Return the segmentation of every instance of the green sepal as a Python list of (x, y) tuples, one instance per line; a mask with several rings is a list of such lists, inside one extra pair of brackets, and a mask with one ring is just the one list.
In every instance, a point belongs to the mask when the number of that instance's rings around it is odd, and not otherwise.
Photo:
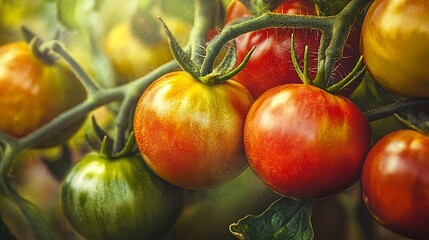
[(45, 42), (35, 34), (29, 29), (27, 27), (23, 26), (21, 30), (24, 40), (28, 43), (30, 50), (37, 59), (41, 61), (45, 64), (50, 65), (55, 64), (59, 59), (59, 57), (53, 54), (49, 48), (45, 48), (41, 45)]
[(236, 61), (236, 42), (234, 39), (228, 48), (228, 50), (225, 56), (222, 60), (220, 64), (214, 69), (214, 72), (220, 73), (224, 72), (228, 72), (232, 70), (235, 65)]
[(270, 207), (261, 214), (257, 216), (249, 215), (230, 225), (230, 232), (239, 239), (246, 240), (251, 240), (255, 239), (262, 240), (292, 240), (313, 239), (314, 235), (311, 222), (311, 215), (313, 210), (314, 202), (312, 201), (303, 201), (286, 198), (281, 198), (273, 203)]
[(221, 73), (213, 72), (207, 75), (200, 78), (202, 82), (209, 84), (221, 83), (233, 78), (236, 75), (244, 68), (250, 59), (250, 58), (256, 47), (254, 46), (247, 54), (241, 63), (234, 69), (226, 73)]
[(182, 49), (177, 41), (165, 23), (160, 17), (159, 19), (162, 24), (164, 30), (167, 35), (168, 40), (170, 48), (175, 59), (180, 67), (186, 72), (191, 75), (194, 79), (199, 80), (201, 76), (199, 69), (201, 68), (192, 61), (191, 60), (191, 56)]
[(363, 74), (366, 68), (363, 62), (363, 57), (361, 56), (351, 72), (344, 78), (337, 83), (330, 86), (326, 89), (327, 91), (332, 93), (336, 93), (348, 86), (360, 77), (362, 77)]
[(114, 146), (114, 139), (112, 138), (99, 126), (94, 117), (92, 117), (92, 129), (95, 135), (89, 134), (85, 134), (86, 140), (91, 148), (95, 151), (100, 153), (100, 155), (106, 158), (119, 158), (130, 155), (134, 154), (136, 150), (136, 144), (133, 131), (130, 133), (127, 139), (125, 146), (117, 151), (115, 151)]
[(299, 65), (295, 49), (294, 34), (291, 34), (291, 45), (290, 49), (291, 53), (291, 59), (296, 72), (301, 80), (304, 84), (312, 84), (312, 81), (310, 77), (309, 78), (308, 67), (308, 45), (305, 46), (304, 59), (304, 63), (303, 70), (301, 70)]

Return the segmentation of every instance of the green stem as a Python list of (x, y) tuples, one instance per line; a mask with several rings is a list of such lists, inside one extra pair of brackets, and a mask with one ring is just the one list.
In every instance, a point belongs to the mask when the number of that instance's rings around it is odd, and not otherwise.
[(325, 82), (323, 86), (328, 87), (330, 77), (336, 63), (337, 59), (340, 59), (343, 54), (343, 50), (350, 31), (359, 14), (370, 1), (364, 0), (351, 0), (339, 14), (335, 16), (335, 19), (333, 23), (331, 36), (335, 36), (336, 37), (330, 38), (330, 42), (326, 49), (325, 68), (325, 74), (324, 78)]
[(51, 45), (52, 50), (58, 54), (64, 59), (76, 76), (81, 82), (85, 88), (88, 93), (96, 92), (99, 88), (95, 82), (85, 71), (68, 53), (59, 42), (54, 42), (52, 46)]
[(387, 117), (388, 117), (396, 113), (407, 111), (411, 109), (425, 106), (429, 106), (429, 98), (425, 98), (421, 99), (410, 99), (403, 101), (389, 104), (374, 108), (369, 110), (364, 113), (367, 117), (368, 121), (373, 121)]
[[(89, 92), (86, 100), (72, 108), (64, 112), (45, 125), (34, 132), (21, 139), (15, 139), (4, 133), (0, 133), (0, 140), (3, 145), (0, 157), (0, 187), (3, 192), (17, 203), (31, 225), (37, 239), (44, 240), (59, 239), (51, 230), (36, 206), (26, 200), (19, 195), (8, 182), (8, 174), (12, 166), (14, 161), (19, 153), (32, 146), (45, 136), (57, 131), (58, 128), (64, 127), (68, 123), (81, 118), (86, 115), (91, 111), (99, 107), (114, 101), (125, 100), (121, 107), (119, 119), (126, 119), (125, 115), (128, 115), (130, 110), (123, 110), (136, 102), (138, 97), (154, 80), (168, 72), (178, 68), (177, 63), (173, 61), (170, 61), (145, 76), (130, 82), (130, 83), (106, 90), (94, 89)], [(65, 59), (76, 74), (80, 74), (79, 66), (71, 57)], [(88, 75), (84, 72), (81, 72), (83, 76)], [(87, 79), (83, 81), (92, 81), (92, 79)], [(116, 124), (124, 126), (121, 122)]]
[(321, 29), (325, 31), (329, 30), (331, 26), (332, 17), (319, 17), (315, 16), (293, 15), (276, 14), (269, 12), (247, 21), (225, 27), (216, 40), (210, 43), (207, 48), (207, 54), (202, 64), (201, 71), (201, 75), (204, 76), (212, 72), (215, 59), (224, 45), (229, 41), (243, 34), (253, 31), (262, 30), (262, 29), (279, 27), (288, 28), (308, 28)]
[(214, 27), (214, 23), (215, 13), (214, 9), (218, 6), (218, 1), (210, 0), (195, 0), (195, 6), (194, 25), (191, 31), (190, 35), (191, 57), (191, 61), (198, 65), (201, 63), (205, 55), (205, 44), (207, 40), (207, 34), (210, 29)]

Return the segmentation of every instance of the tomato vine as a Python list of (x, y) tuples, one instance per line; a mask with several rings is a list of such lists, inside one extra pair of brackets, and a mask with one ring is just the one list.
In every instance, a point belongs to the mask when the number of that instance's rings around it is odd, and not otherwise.
[[(69, 67), (79, 79), (87, 92), (87, 98), (80, 104), (64, 112), (44, 126), (22, 138), (18, 139), (0, 131), (0, 181), (1, 191), (16, 202), (30, 223), (37, 239), (57, 239), (55, 233), (51, 230), (35, 205), (28, 201), (19, 194), (10, 183), (9, 175), (14, 162), (22, 151), (32, 147), (42, 139), (46, 134), (51, 133), (88, 114), (95, 109), (113, 102), (121, 102), (115, 121), (116, 129), (114, 147), (116, 151), (124, 147), (124, 142), (129, 134), (130, 120), (138, 100), (144, 90), (156, 79), (163, 75), (179, 68), (177, 61), (171, 61), (154, 70), (148, 74), (123, 85), (106, 88), (99, 86), (97, 79), (93, 79), (69, 53), (59, 41), (43, 41), (37, 36), (33, 36), (33, 40), (38, 42), (40, 50), (59, 57), (67, 63)], [(218, 7), (218, 1), (206, 0), (195, 0), (195, 20), (188, 44), (184, 51), (199, 68), (199, 74), (203, 77), (212, 73), (215, 64), (215, 60), (224, 46), (240, 35), (249, 32), (273, 27), (304, 28), (309, 28), (321, 30), (322, 34), (318, 57), (319, 63), (324, 73), (318, 85), (328, 87), (331, 74), (334, 68), (335, 61), (340, 58), (349, 32), (354, 22), (371, 2), (366, 0), (353, 0), (343, 8), (342, 12), (332, 16), (306, 16), (284, 15), (267, 12), (258, 17), (244, 20), (236, 24), (225, 27), (218, 36), (206, 45), (207, 32), (215, 26), (213, 10)], [(367, 118), (371, 121), (408, 109), (429, 104), (429, 99), (412, 99), (366, 111)]]

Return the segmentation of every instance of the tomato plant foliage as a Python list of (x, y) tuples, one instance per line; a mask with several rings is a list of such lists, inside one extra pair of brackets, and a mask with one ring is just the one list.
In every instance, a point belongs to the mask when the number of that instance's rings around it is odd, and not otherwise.
[[(426, 3), (422, 1), (312, 0), (236, 0), (214, 1), (196, 0), (192, 9), (183, 2), (173, 0), (151, 1), (95, 1), (42, 1), (57, 6), (56, 14), (50, 14), (53, 41), (44, 41), (26, 32), (27, 42), (13, 42), (0, 47), (0, 200), (6, 198), (14, 201), (30, 224), (36, 239), (65, 239), (79, 237), (87, 239), (157, 239), (194, 238), (229, 239), (313, 239), (314, 235), (311, 219), (314, 204), (324, 198), (342, 206), (348, 218), (340, 227), (357, 223), (363, 201), (375, 220), (388, 229), (408, 237), (428, 239), (428, 140), (427, 133), (408, 130), (389, 133), (398, 127), (427, 128), (427, 116), (422, 109), (429, 99), (407, 99), (407, 97), (428, 97), (426, 77), (427, 30)], [(52, 186), (57, 183), (62, 210), (58, 220), (31, 201), (34, 191), (23, 187), (16, 170), (18, 159), (28, 159), (27, 148), (35, 146), (53, 146), (72, 140), (62, 147), (64, 159), (73, 163), (63, 179), (60, 171)], [(86, 142), (70, 138), (88, 113), (102, 106), (116, 114), (115, 123), (108, 127), (109, 136), (94, 123), (97, 142), (87, 136)], [(0, 204), (0, 236), (7, 239), (12, 234), (21, 239), (27, 224), (10, 216), (10, 210)], [(182, 16), (187, 8), (193, 10), (194, 25), (190, 28), (175, 25), (164, 12), (165, 8)], [(66, 49), (69, 43), (87, 56), (83, 63)], [(358, 89), (354, 90), (363, 75), (362, 58), (359, 59), (359, 44), (368, 70)], [(162, 21), (140, 18), (145, 15), (161, 16)], [(365, 13), (365, 20), (360, 38), (360, 22)], [(351, 188), (361, 178), (361, 188)], [(0, 4), (1, 13), (11, 4)], [(351, 226), (354, 234), (360, 232), (357, 226)], [(280, 199), (263, 211), (273, 199)], [(158, 29), (163, 26), (167, 37)], [(37, 193), (51, 190), (39, 188)], [(355, 192), (362, 190), (362, 198)], [(377, 142), (372, 146), (372, 135)]]

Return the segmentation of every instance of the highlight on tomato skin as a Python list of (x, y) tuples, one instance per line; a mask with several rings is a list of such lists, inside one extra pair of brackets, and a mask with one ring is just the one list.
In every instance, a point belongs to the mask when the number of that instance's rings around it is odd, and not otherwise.
[(361, 35), (361, 52), (368, 70), (376, 81), (387, 90), (402, 96), (416, 98), (429, 97), (429, 72), (427, 56), (429, 55), (429, 30), (426, 28), (429, 23), (429, 16), (426, 12), (429, 7), (429, 1), (408, 1), (387, 0), (383, 1), (374, 1), (371, 5), (366, 14), (363, 23)]
[(265, 183), (276, 192), (284, 196), (299, 199), (320, 199), (344, 191), (358, 181), (362, 165), (371, 144), (371, 132), (369, 124), (363, 112), (353, 103), (345, 97), (330, 94), (323, 90), (306, 84), (286, 84), (269, 90), (258, 98), (252, 106), (247, 116), (244, 131), (244, 138), (245, 150), (250, 166)]
[(179, 71), (167, 74), (157, 80), (149, 86), (141, 96), (135, 111), (134, 122), (134, 130), (138, 147), (142, 156), (152, 170), (167, 181), (183, 188), (190, 189), (203, 189), (212, 188), (223, 184), (233, 179), (243, 172), (247, 166), (243, 143), (243, 128), (246, 115), (253, 101), (251, 94), (240, 84), (231, 80), (225, 82), (209, 85), (193, 79), (187, 72)]
[(370, 212), (377, 221), (384, 227), (404, 236), (415, 239), (429, 239), (429, 180), (428, 176), (429, 168), (429, 136), (416, 131), (408, 129), (409, 130), (397, 130), (387, 135), (377, 142), (370, 151), (365, 161), (362, 172), (361, 181), (362, 194), (364, 202)]
[[(34, 55), (27, 43), (23, 41), (15, 41), (0, 46), (0, 109), (2, 109), (2, 121), (0, 121), (0, 130), (15, 137), (20, 138), (26, 136), (47, 123), (59, 114), (83, 101), (86, 97), (86, 92), (79, 80), (64, 66), (59, 63), (48, 64)], [(62, 143), (78, 130), (85, 119), (82, 119), (63, 129), (59, 133), (48, 137), (41, 143), (37, 146), (44, 147), (49, 147)]]

